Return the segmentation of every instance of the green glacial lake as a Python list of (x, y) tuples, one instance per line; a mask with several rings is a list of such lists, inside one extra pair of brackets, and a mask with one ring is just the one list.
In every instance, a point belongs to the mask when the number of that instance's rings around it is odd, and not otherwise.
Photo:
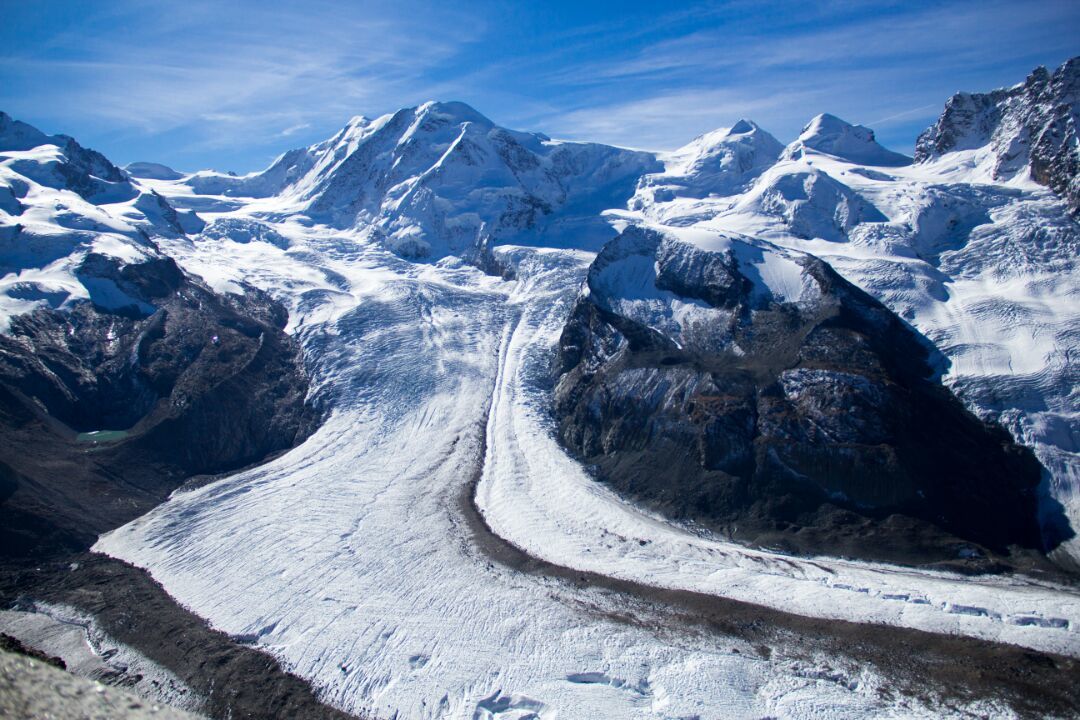
[(79, 433), (77, 436), (77, 441), (82, 442), (114, 442), (124, 439), (129, 433), (125, 430), (99, 430), (89, 432)]

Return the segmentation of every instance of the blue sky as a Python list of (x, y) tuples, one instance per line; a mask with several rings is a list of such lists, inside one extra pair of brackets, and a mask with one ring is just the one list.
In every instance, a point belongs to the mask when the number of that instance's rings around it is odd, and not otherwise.
[(275, 2), (0, 0), (0, 108), (48, 132), (65, 132), (121, 163), (153, 159), (185, 170), (212, 167), (243, 172), (263, 167), (279, 152), (327, 138), (355, 114), (374, 116), (431, 99), (466, 101), (501, 125), (562, 137), (657, 149), (673, 149), (703, 132), (748, 117), (788, 142), (811, 116), (824, 111), (873, 127), (883, 143), (910, 154), (916, 134), (934, 120), (948, 96), (958, 90), (982, 91), (1019, 82), (1037, 65), (1055, 66), (1080, 52), (1080, 1), (816, 2), (588, 2), (584, 0), (541, 2)]

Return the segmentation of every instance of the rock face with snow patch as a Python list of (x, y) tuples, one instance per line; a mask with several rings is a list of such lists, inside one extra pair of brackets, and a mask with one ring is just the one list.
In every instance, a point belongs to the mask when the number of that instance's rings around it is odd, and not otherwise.
[(990, 152), (986, 160), (993, 180), (1007, 180), (1023, 173), (1066, 199), (1074, 213), (1080, 210), (1080, 56), (1069, 60), (1051, 74), (1045, 67), (1038, 67), (1019, 85), (982, 94), (958, 93), (950, 98), (939, 120), (918, 137), (914, 158), (920, 163), (932, 160), (950, 152), (988, 148)]
[(675, 517), (694, 520), (745, 540), (800, 551), (921, 562), (954, 559), (965, 541), (1001, 554), (1011, 546), (1043, 549), (1035, 508), (1040, 469), (1030, 452), (1014, 444), (1003, 430), (978, 421), (946, 390), (931, 380), (927, 345), (896, 316), (813, 257), (731, 235), (694, 233), (681, 239), (672, 233), (632, 227), (602, 250), (590, 269), (586, 287), (563, 333), (559, 350), (561, 376), (555, 393), (560, 437), (604, 482)]

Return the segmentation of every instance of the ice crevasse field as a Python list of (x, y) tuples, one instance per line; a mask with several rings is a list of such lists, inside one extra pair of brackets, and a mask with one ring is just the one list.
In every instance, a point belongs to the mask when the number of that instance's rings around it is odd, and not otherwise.
[[(437, 247), (424, 262), (402, 257), (433, 227), (462, 229), (488, 209), (458, 206), (460, 224), (436, 212), (423, 183), (455, 160), (448, 149), (426, 168), (409, 168), (378, 223), (315, 222), (294, 212), (297, 196), (190, 179), (141, 179), (179, 208), (194, 208), (208, 225), (200, 235), (159, 241), (164, 251), (222, 293), (250, 282), (285, 303), (314, 379), (313, 397), (329, 416), (307, 442), (266, 464), (174, 496), (148, 514), (102, 537), (94, 548), (148, 569), (173, 597), (225, 632), (250, 639), (314, 685), (324, 700), (348, 711), (400, 718), (787, 717), (901, 717), (941, 715), (911, 698), (887, 702), (877, 691), (885, 679), (843, 657), (760, 649), (691, 627), (623, 622), (626, 597), (505, 566), (488, 556), (475, 534), (487, 531), (543, 562), (657, 587), (689, 590), (802, 615), (959, 634), (1073, 656), (1080, 654), (1080, 594), (1059, 586), (1011, 577), (974, 578), (831, 558), (794, 558), (728, 543), (634, 508), (597, 483), (557, 444), (549, 411), (553, 350), (599, 243), (630, 225), (649, 226), (685, 244), (713, 251), (750, 236), (775, 248), (754, 261), (763, 292), (797, 297), (800, 280), (786, 253), (811, 252), (884, 302), (938, 344), (951, 363), (946, 380), (979, 400), (980, 383), (1010, 372), (1015, 392), (1040, 399), (1045, 410), (995, 408), (1014, 432), (1035, 445), (1068, 509), (1076, 492), (1075, 457), (1052, 438), (1067, 406), (1068, 372), (1057, 337), (1075, 325), (1076, 276), (1046, 271), (1061, 258), (1038, 257), (1008, 268), (1019, 215), (1043, 215), (1047, 224), (1064, 223), (1060, 201), (1031, 182), (975, 184), (982, 170), (974, 151), (911, 167), (867, 144), (818, 150), (814, 144), (831, 129), (827, 116), (772, 162), (744, 163), (728, 190), (714, 176), (707, 192), (693, 188), (693, 146), (660, 159), (629, 204), (611, 204), (611, 193), (566, 211), (538, 233), (523, 234), (487, 249), (507, 280)], [(979, 193), (969, 204), (990, 220), (961, 245), (932, 227), (936, 221), (955, 228), (964, 192)], [(612, 280), (641, 285), (636, 298), (669, 319), (671, 299), (651, 285), (647, 267)], [(728, 146), (760, 130), (742, 122), (707, 144)], [(466, 142), (478, 119), (449, 123), (450, 144)], [(362, 120), (336, 140), (355, 149), (370, 131)], [(1029, 337), (1002, 307), (1039, 316)], [(1009, 714), (1006, 708), (974, 702), (955, 711)], [(315, 178), (332, 148), (304, 168)], [(474, 503), (487, 530), (470, 521), (467, 506)], [(1047, 241), (1040, 253), (1072, 252)], [(839, 206), (850, 222), (835, 234)], [(979, 251), (984, 263), (956, 257)]]

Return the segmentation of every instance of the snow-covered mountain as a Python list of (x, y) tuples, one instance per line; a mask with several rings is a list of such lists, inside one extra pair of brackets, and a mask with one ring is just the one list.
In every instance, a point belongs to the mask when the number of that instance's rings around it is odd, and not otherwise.
[(720, 195), (733, 195), (745, 190), (746, 186), (775, 162), (783, 150), (783, 146), (771, 135), (749, 120), (740, 120), (730, 128), (721, 129), (702, 135), (684, 147), (665, 157), (665, 168), (663, 172), (644, 175), (629, 206), (637, 210), (652, 208), (679, 198), (699, 198)]
[[(822, 646), (829, 623), (761, 632), (782, 614), (889, 626), (890, 642), (915, 630), (1014, 645), (1059, 657), (1026, 668), (1043, 679), (1080, 657), (1080, 594), (1058, 578), (1080, 557), (1080, 417), (1075, 347), (1080, 333), (1077, 220), (1069, 209), (1075, 60), (1032, 87), (990, 93), (970, 133), (955, 100), (910, 158), (880, 146), (870, 129), (820, 114), (786, 147), (750, 120), (704, 135), (675, 153), (645, 153), (506, 130), (462, 103), (429, 103), (371, 120), (359, 116), (326, 142), (287, 152), (264, 171), (241, 177), (208, 171), (183, 176), (144, 162), (121, 171), (62, 136), (50, 138), (0, 115), (0, 226), (9, 339), (36, 313), (52, 313), (61, 338), (102, 291), (86, 274), (105, 255), (116, 272), (163, 258), (182, 270), (190, 291), (106, 304), (132, 319), (99, 326), (112, 369), (139, 355), (153, 317), (213, 306), (221, 338), (258, 354), (283, 318), (311, 373), (310, 401), (326, 410), (325, 422), (304, 443), (267, 463), (178, 494), (100, 539), (95, 548), (149, 570), (171, 595), (222, 631), (269, 651), (337, 708), (388, 718), (888, 716), (899, 696), (912, 716), (1017, 715), (1011, 685), (991, 683), (950, 695), (924, 682), (950, 655), (902, 667), (850, 655), (852, 634)], [(192, 313), (172, 337), (178, 352), (212, 371), (220, 355), (255, 374), (229, 387), (290, 415), (299, 383), (260, 395), (298, 366), (234, 358), (215, 344)], [(741, 613), (754, 603), (736, 637), (683, 621), (706, 605)], [(1010, 118), (1022, 118), (1022, 136), (1063, 138), (1044, 152), (1016, 155)], [(999, 644), (973, 674), (991, 678), (1010, 648)], [(718, 509), (711, 527), (688, 526), (686, 507)], [(187, 406), (182, 393), (156, 396), (161, 408)], [(969, 574), (1010, 566), (1033, 574)], [(776, 487), (799, 502), (770, 504)], [(751, 458), (764, 470), (739, 474)]]
[[(981, 417), (1003, 423), (1019, 441), (1034, 448), (1048, 475), (1043, 489), (1045, 521), (1055, 525), (1063, 504), (1072, 527), (1080, 527), (1080, 448), (1077, 444), (1079, 370), (1071, 357), (1080, 320), (1075, 299), (1080, 292), (1076, 269), (1080, 229), (1069, 211), (1069, 190), (1059, 183), (1060, 198), (1036, 181), (1041, 161), (1008, 149), (1002, 138), (1023, 117), (1022, 137), (1058, 137), (1062, 140), (1054, 167), (1069, 168), (1069, 135), (1078, 63), (1071, 61), (1053, 74), (1039, 70), (1022, 86), (981, 96), (956, 95), (934, 128), (921, 136), (915, 165), (875, 143), (873, 132), (821, 115), (741, 194), (732, 196), (708, 174), (686, 177), (699, 200), (652, 199), (624, 216), (628, 223), (643, 217), (669, 226), (745, 235), (815, 255), (902, 316), (931, 341), (943, 355), (943, 380)], [(981, 107), (996, 97), (1011, 119), (976, 130), (984, 121), (962, 123), (958, 107), (974, 96)], [(1064, 544), (1055, 552), (1078, 557), (1076, 540)], [(1012, 167), (1012, 171), (996, 178), (990, 167)], [(930, 153), (932, 137), (940, 138)]]
[(123, 170), (130, 177), (147, 179), (162, 180), (174, 180), (181, 179), (184, 175), (162, 164), (149, 162), (134, 162), (124, 166)]
[(804, 129), (796, 141), (786, 148), (783, 154), (784, 159), (799, 159), (804, 152), (813, 151), (844, 160), (851, 163), (872, 166), (902, 166), (911, 164), (912, 160), (904, 155), (889, 150), (877, 143), (872, 130), (860, 125), (852, 125), (828, 113), (816, 116)]
[(1051, 74), (1044, 66), (1036, 69), (1024, 82), (1012, 87), (983, 94), (958, 93), (950, 98), (939, 120), (918, 137), (914, 158), (922, 163), (952, 153), (966, 153), (970, 164), (992, 182), (1006, 182), (1014, 178), (1032, 179), (1065, 197), (1074, 212), (1080, 211), (1080, 64), (1080, 58), (1072, 58)]
[(153, 307), (94, 270), (104, 257), (118, 269), (166, 259), (153, 242), (154, 237), (178, 238), (202, 230), (204, 222), (191, 211), (174, 209), (164, 197), (137, 184), (99, 153), (84, 148), (73, 139), (64, 135), (49, 136), (0, 112), (0, 275), (0, 327), (8, 327), (12, 316), (24, 314), (39, 307), (68, 308), (84, 299), (109, 310), (131, 308), (142, 315), (152, 313)]
[(258, 197), (279, 195), (289, 210), (339, 228), (365, 228), (396, 252), (409, 257), (437, 259), (448, 254), (473, 256), (489, 243), (548, 244), (555, 238), (565, 238), (564, 245), (596, 250), (613, 235), (599, 217), (604, 209), (625, 205), (640, 175), (659, 168), (651, 154), (594, 144), (553, 141), (542, 135), (512, 131), (499, 127), (464, 103), (428, 103), (371, 120), (357, 116), (330, 140), (283, 154), (266, 171), (242, 177), (198, 172), (185, 181), (196, 193)]

